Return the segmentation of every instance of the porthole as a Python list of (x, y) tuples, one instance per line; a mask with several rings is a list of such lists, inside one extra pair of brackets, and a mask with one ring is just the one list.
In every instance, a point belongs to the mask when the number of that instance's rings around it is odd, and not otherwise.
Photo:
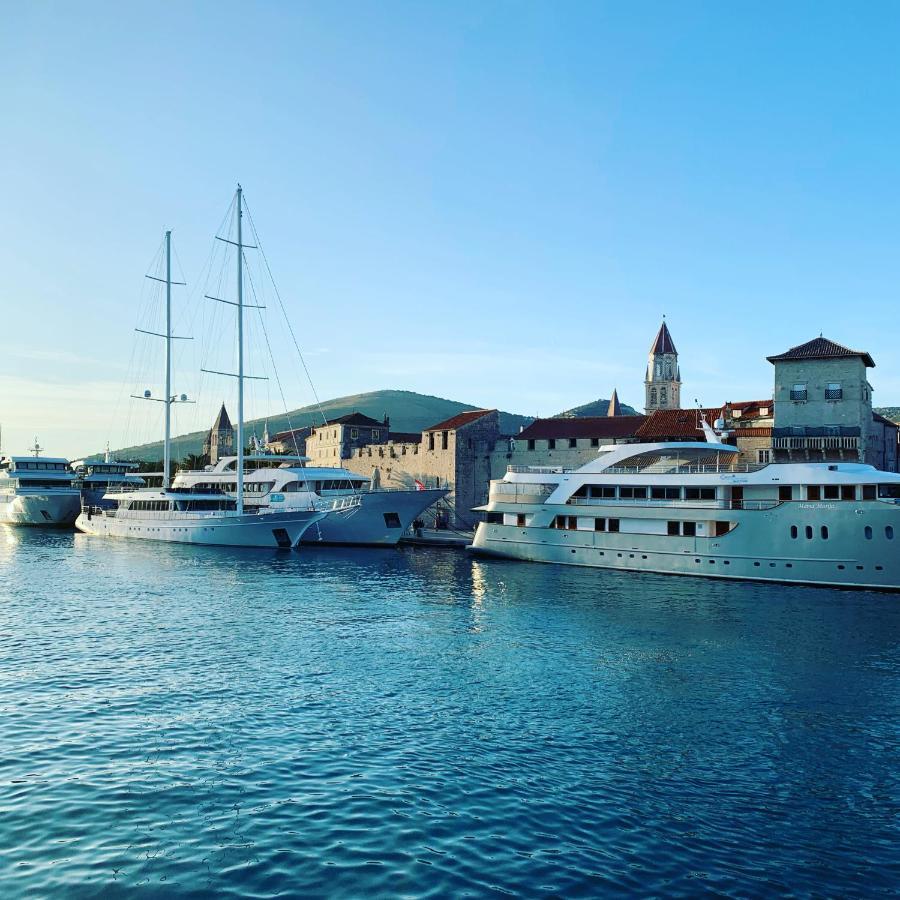
[(813, 535), (813, 530), (812, 526), (808, 525), (805, 528), (805, 535), (807, 539), (812, 539)]
[(786, 568), (792, 568), (793, 566), (793, 564), (791, 563), (786, 563)]
[(866, 525), (864, 531), (865, 537), (868, 541), (872, 539), (873, 533), (871, 526)]
[(798, 529), (796, 525), (792, 525), (790, 529), (790, 534), (792, 539), (797, 539), (798, 535)]
[(857, 565), (856, 568), (857, 570), (862, 571), (864, 567), (861, 565)]
[(823, 540), (827, 540), (829, 536), (829, 531), (827, 526), (823, 525), (820, 530), (821, 536)]
[(695, 558), (695, 563), (698, 563), (698, 565), (701, 561), (701, 559), (697, 558)]
[(894, 537), (894, 531), (893, 526), (887, 525), (885, 528), (885, 535), (887, 539), (892, 540)]
[(725, 565), (730, 565), (730, 561), (726, 560), (722, 563)]
[(883, 570), (883, 566), (880, 565), (876, 565), (875, 567), (876, 571), (881, 571)]
[(711, 565), (715, 564), (715, 560), (710, 558), (709, 563)]
[(769, 565), (771, 567), (776, 567), (776, 563), (772, 562), (770, 562)]
[(761, 563), (757, 561), (755, 562), (754, 563), (754, 567), (760, 567)]
[(846, 567), (842, 564), (838, 564), (837, 566), (838, 570), (844, 570), (845, 568)]

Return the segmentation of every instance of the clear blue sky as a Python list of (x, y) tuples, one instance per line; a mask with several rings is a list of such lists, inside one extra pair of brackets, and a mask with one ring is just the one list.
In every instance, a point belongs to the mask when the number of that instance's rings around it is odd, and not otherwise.
[[(148, 410), (122, 412), (144, 275), (164, 229), (171, 226), (188, 281), (195, 283), (235, 183), (242, 180), (322, 398), (394, 386), (529, 414), (548, 414), (618, 390), (622, 401), (642, 405), (645, 355), (664, 312), (680, 352), (685, 402), (697, 396), (705, 405), (766, 396), (773, 373), (763, 358), (820, 333), (873, 354), (876, 404), (900, 404), (897, 297), (900, 283), (900, 86), (897, 74), (900, 3), (383, 2), (385, 3), (3, 3), (0, 61), (2, 209), (0, 217), (0, 412), (6, 452), (21, 451), (36, 433), (49, 451), (72, 455), (153, 435), (134, 426)], [(178, 421), (186, 429), (208, 426), (209, 410), (231, 388), (222, 385)], [(284, 366), (289, 406), (313, 398), (291, 363)], [(281, 400), (269, 396), (249, 412), (277, 411)]]

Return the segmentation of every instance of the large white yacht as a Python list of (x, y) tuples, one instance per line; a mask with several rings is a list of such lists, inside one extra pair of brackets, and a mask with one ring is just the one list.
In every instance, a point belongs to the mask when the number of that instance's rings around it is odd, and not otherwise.
[(32, 525), (66, 527), (74, 523), (80, 509), (80, 492), (74, 484), (74, 474), (67, 459), (40, 457), (42, 450), (36, 440), (30, 456), (0, 457), (0, 524)]
[(168, 488), (171, 465), (171, 408), (173, 403), (187, 401), (186, 397), (172, 394), (172, 341), (177, 339), (172, 333), (171, 287), (171, 231), (165, 234), (165, 277), (147, 276), (166, 285), (166, 329), (164, 333), (148, 332), (164, 339), (166, 349), (165, 396), (155, 399), (148, 390), (138, 399), (159, 400), (165, 407), (163, 489), (112, 491), (103, 496), (110, 508), (86, 504), (75, 525), (86, 534), (171, 542), (247, 547), (290, 548), (296, 545), (307, 528), (332, 513), (351, 511), (359, 503), (352, 498), (330, 501), (321, 500), (310, 492), (304, 492), (300, 502), (288, 511), (278, 511), (275, 507), (244, 506), (244, 347), (243, 252), (247, 245), (242, 242), (242, 189), (238, 186), (234, 203), (237, 240), (218, 238), (235, 247), (237, 274), (237, 300), (220, 300), (236, 308), (238, 372), (234, 373), (214, 373), (236, 377), (238, 390), (237, 456), (235, 470), (236, 491), (233, 499), (218, 489)]
[(76, 484), (81, 490), (83, 504), (111, 508), (114, 504), (110, 501), (104, 499), (106, 494), (112, 492), (138, 489), (145, 486), (145, 480), (135, 471), (139, 468), (137, 463), (111, 459), (108, 449), (103, 460), (77, 460), (71, 464), (77, 478)]
[[(445, 489), (395, 490), (372, 489), (370, 478), (336, 467), (309, 467), (305, 465), (309, 458), (297, 455), (280, 456), (262, 453), (244, 456), (249, 470), (244, 475), (244, 501), (246, 507), (286, 511), (309, 504), (309, 494), (327, 501), (355, 499), (359, 505), (346, 513), (317, 522), (303, 534), (303, 543), (349, 544), (395, 546), (404, 532), (424, 510), (448, 493)], [(173, 484), (177, 488), (224, 491), (229, 497), (236, 497), (236, 456), (228, 456), (202, 471), (183, 471), (176, 473)]]
[(502, 479), (491, 482), (485, 520), (479, 524), (471, 549), (484, 554), (517, 559), (659, 573), (862, 588), (900, 590), (900, 475), (855, 462), (740, 464), (736, 447), (722, 443), (707, 425), (707, 442), (629, 444), (600, 448), (598, 458), (575, 470), (553, 467), (511, 467)]

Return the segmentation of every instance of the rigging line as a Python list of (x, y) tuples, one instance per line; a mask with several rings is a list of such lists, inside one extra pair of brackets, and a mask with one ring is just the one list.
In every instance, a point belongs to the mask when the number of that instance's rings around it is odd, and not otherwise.
[(259, 250), (284, 318), (298, 355), (300, 359), (324, 425), (328, 423), (305, 359), (301, 351), (292, 326), (273, 275), (263, 246), (256, 229), (254, 220), (245, 197), (245, 207), (254, 237), (255, 242)]
[(295, 432), (287, 405), (278, 370), (274, 357), (269, 338), (252, 275), (248, 266), (247, 271), (248, 279), (254, 300), (257, 304), (257, 311), (269, 356), (272, 363), (272, 369), (279, 392), (290, 432), (295, 451), (297, 448), (297, 444), (295, 436)]

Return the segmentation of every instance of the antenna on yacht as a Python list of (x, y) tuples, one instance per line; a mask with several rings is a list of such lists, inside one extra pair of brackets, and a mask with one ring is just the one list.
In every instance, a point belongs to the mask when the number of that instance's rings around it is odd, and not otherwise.
[[(172, 340), (190, 340), (190, 337), (180, 337), (172, 334), (171, 310), (171, 289), (173, 285), (184, 285), (186, 282), (173, 282), (171, 278), (171, 230), (166, 230), (165, 235), (166, 261), (166, 278), (161, 278), (147, 274), (148, 279), (166, 284), (166, 329), (164, 334), (137, 328), (135, 330), (142, 333), (164, 338), (166, 342), (166, 356), (165, 398), (154, 398), (149, 390), (144, 391), (143, 396), (130, 395), (137, 399), (151, 400), (165, 403), (165, 426), (164, 441), (163, 490), (167, 490), (170, 482), (171, 456), (171, 405), (177, 402), (189, 402), (186, 395), (182, 394), (178, 397), (172, 395), (171, 389), (172, 369)], [(108, 460), (108, 448), (107, 444), (107, 462)]]
[(39, 444), (36, 436), (34, 446), (28, 449), (31, 454), (36, 458), (37, 458), (44, 449)]

